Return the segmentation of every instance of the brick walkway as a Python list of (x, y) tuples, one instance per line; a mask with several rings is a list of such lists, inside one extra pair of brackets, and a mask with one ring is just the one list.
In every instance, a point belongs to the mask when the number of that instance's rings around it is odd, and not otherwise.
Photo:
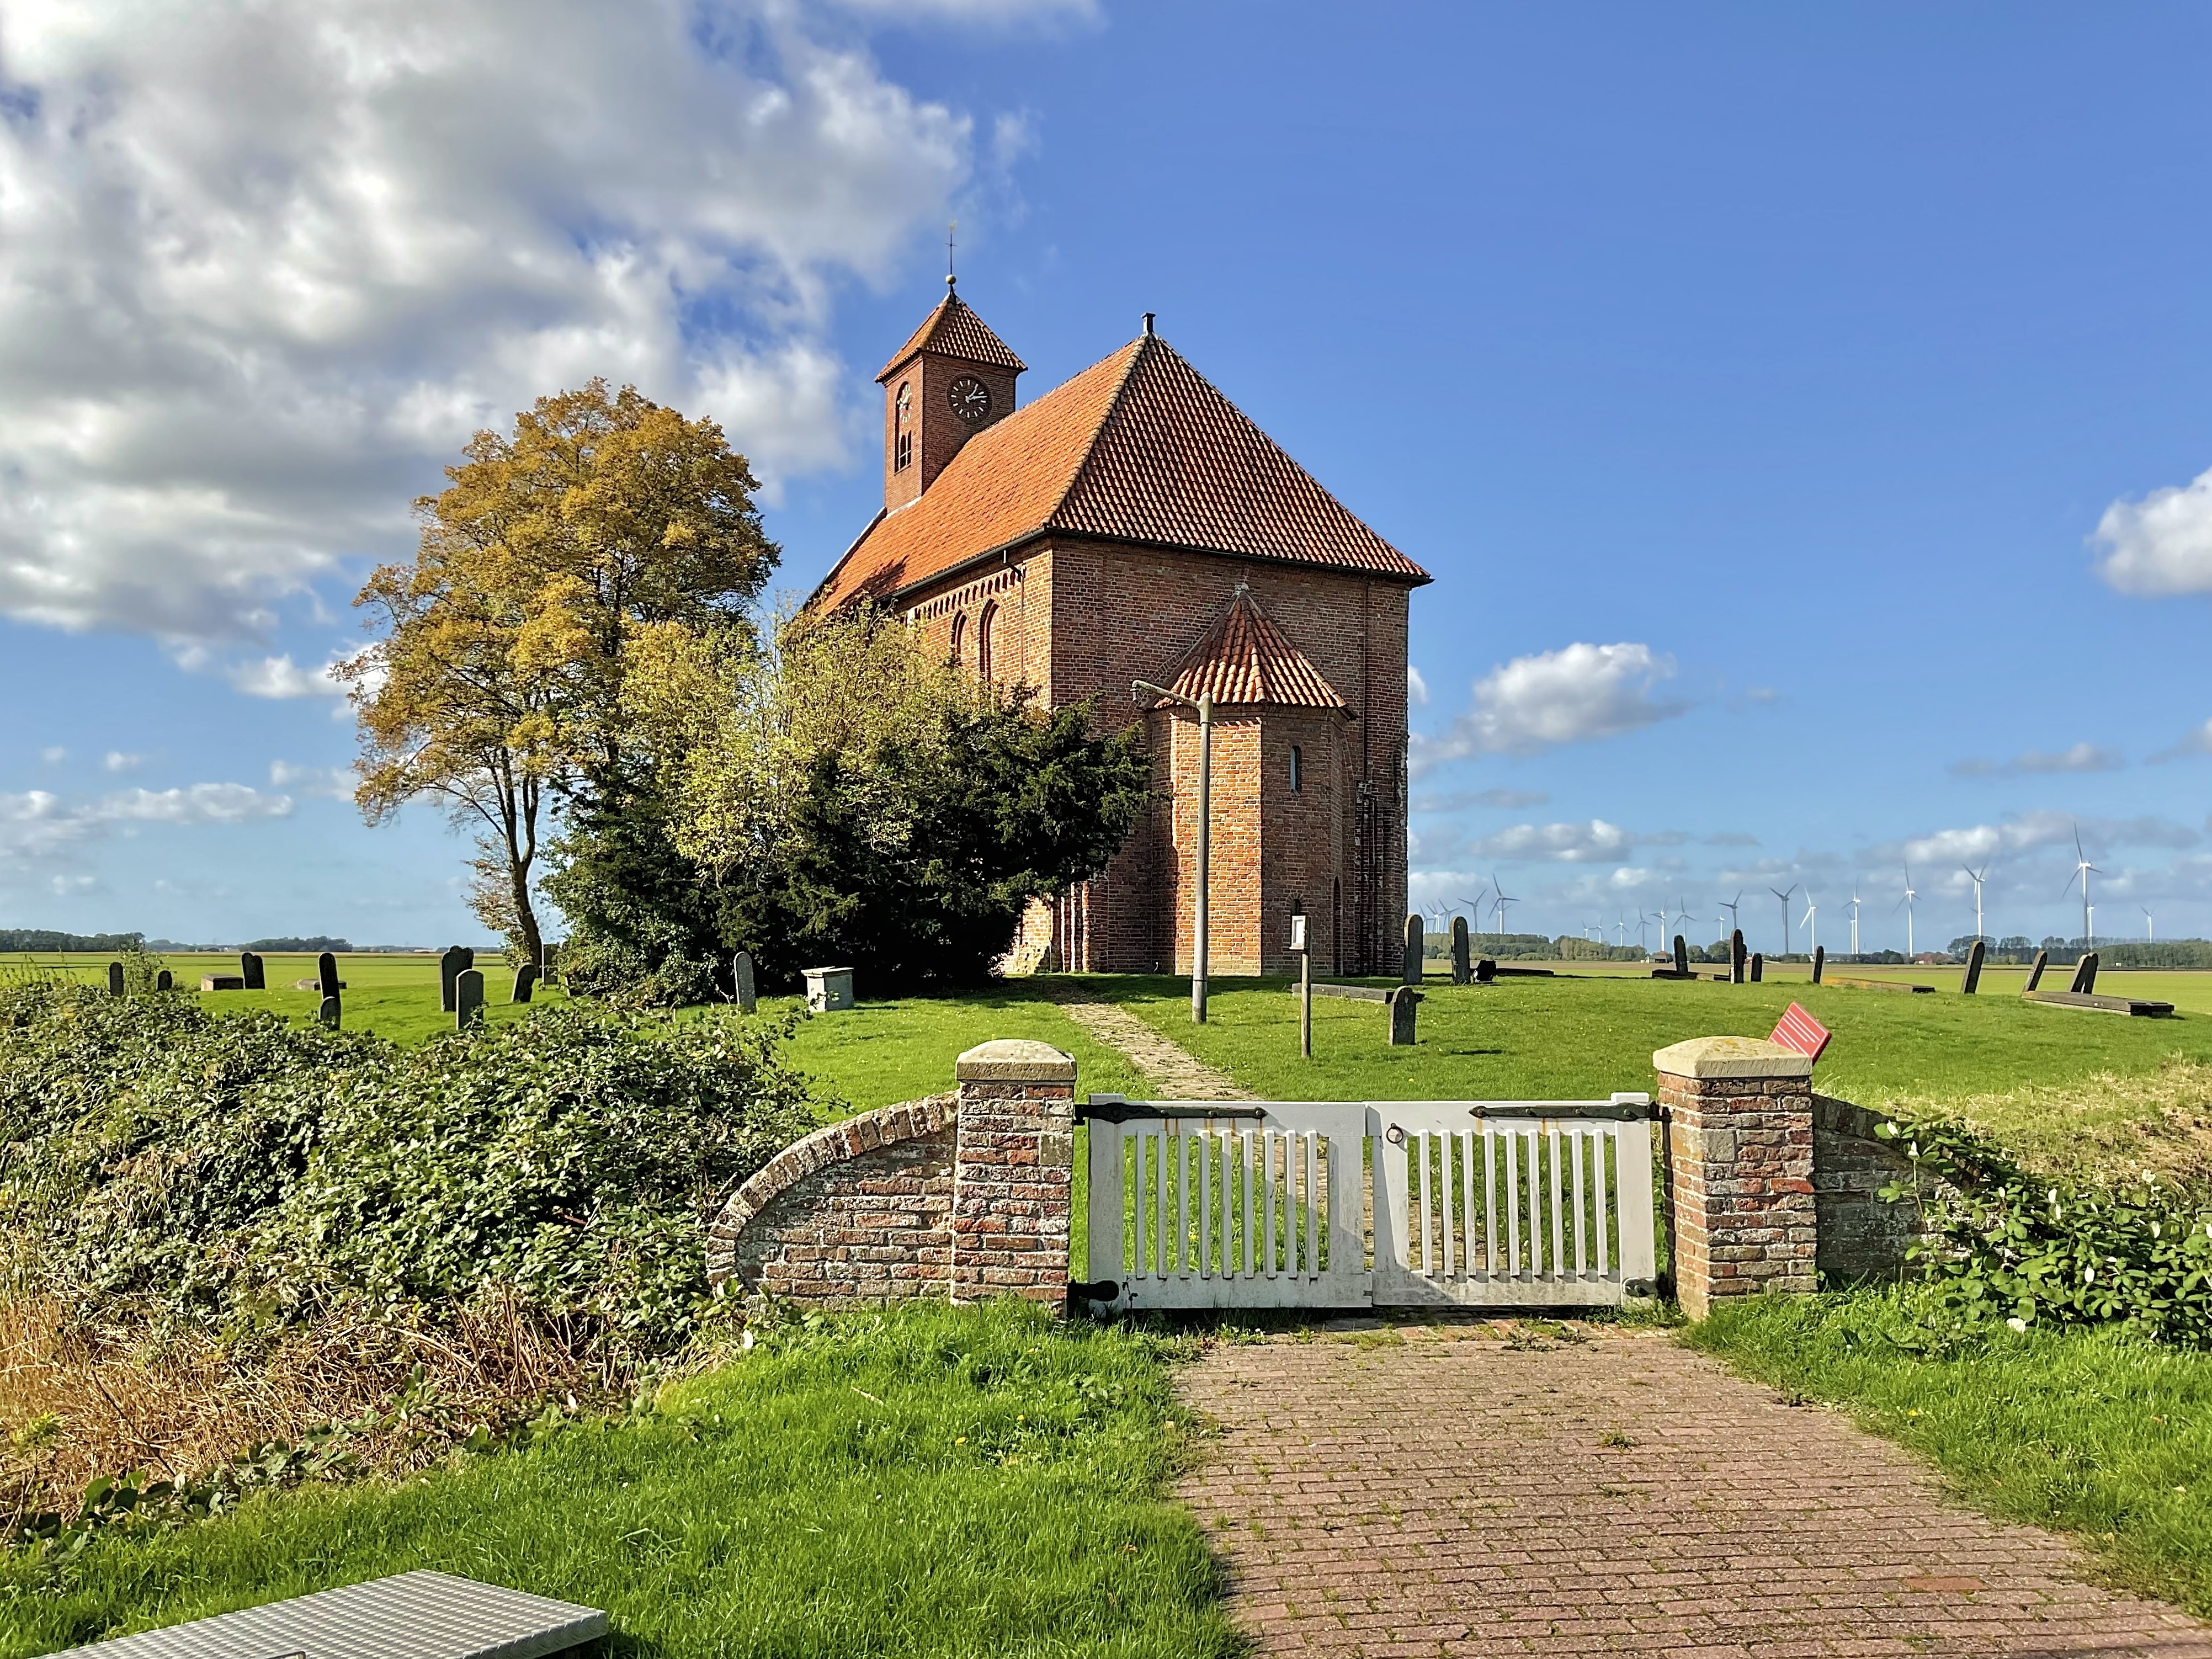
[(1182, 1488), (1229, 1563), (1234, 1607), (1262, 1654), (1443, 1656), (1632, 1654), (1697, 1659), (1784, 1659), (1784, 1655), (2208, 1657), (2212, 1632), (2172, 1608), (2091, 1587), (2082, 1559), (2051, 1534), (1995, 1522), (1944, 1501), (1933, 1478), (1899, 1449), (1819, 1409), (1793, 1408), (1656, 1333), (1611, 1333), (1558, 1345), (1478, 1325), (1342, 1334), (1213, 1349), (1182, 1375), (1186, 1400), (1223, 1426), (1223, 1438)]
[(1123, 1053), (1158, 1091), (1155, 1098), (1201, 1100), (1250, 1100), (1257, 1097), (1235, 1084), (1225, 1073), (1206, 1064), (1133, 1014), (1078, 986), (1055, 987), (1053, 999), (1099, 1041)]

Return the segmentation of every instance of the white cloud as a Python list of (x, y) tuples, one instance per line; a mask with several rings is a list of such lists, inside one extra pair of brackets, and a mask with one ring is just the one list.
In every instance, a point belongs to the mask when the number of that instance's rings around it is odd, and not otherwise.
[(270, 784), (280, 789), (293, 790), (307, 796), (351, 802), (357, 781), (349, 769), (302, 766), (279, 760), (272, 762), (270, 769)]
[(2212, 591), (2212, 471), (2206, 471), (2186, 486), (2159, 488), (2137, 501), (2117, 500), (2106, 509), (2092, 539), (2105, 550), (2097, 566), (2102, 579), (2121, 592), (2143, 596), (2158, 596)]
[(48, 764), (58, 764), (67, 758), (68, 751), (65, 747), (56, 745), (43, 748), (40, 751), (40, 760)]
[(204, 783), (155, 792), (139, 788), (106, 795), (83, 811), (91, 822), (156, 822), (177, 824), (235, 823), (258, 818), (289, 816), (295, 806), (287, 794), (266, 794), (251, 787), (234, 783)]
[(2212, 754), (2212, 720), (2209, 720), (2202, 725), (2193, 729), (2173, 744), (2148, 757), (2150, 763), (2161, 763), (2181, 758)]
[(2081, 818), (2053, 811), (2035, 811), (2009, 817), (2000, 823), (1943, 830), (1870, 852), (1869, 862), (1951, 866), (2058, 848), (2071, 850), (2077, 833), (2087, 846), (2137, 845), (2181, 848), (2194, 846), (2202, 839), (2197, 831), (2170, 820), (2148, 816), (2130, 819)]
[(2124, 768), (2124, 760), (2118, 751), (2083, 741), (2055, 754), (2032, 750), (2001, 763), (1981, 758), (1970, 758), (1953, 763), (1948, 769), (1955, 776), (2015, 776), (2116, 771)]
[(1530, 860), (1564, 862), (1609, 862), (1623, 857), (1638, 838), (1618, 826), (1595, 818), (1585, 823), (1521, 824), (1479, 839), (1470, 848), (1476, 859)]
[(135, 771), (142, 766), (146, 757), (141, 754), (112, 750), (106, 753), (102, 762), (103, 769), (112, 773), (123, 773)]
[(234, 689), (246, 695), (264, 699), (282, 700), (318, 696), (343, 697), (347, 688), (331, 676), (331, 665), (313, 670), (299, 667), (287, 653), (233, 665), (222, 672)]
[(1425, 679), (1418, 667), (1409, 663), (1407, 668), (1407, 691), (1409, 705), (1413, 707), (1426, 707), (1430, 701), (1430, 693)]
[(1673, 659), (1641, 643), (1575, 644), (1557, 651), (1514, 659), (1474, 684), (1474, 708), (1458, 717), (1444, 737), (1412, 738), (1410, 762), (1416, 775), (1449, 760), (1485, 753), (1529, 754), (1544, 748), (1620, 735), (1681, 713), (1688, 705), (1656, 696), (1656, 687), (1676, 672)]
[[(408, 505), (476, 428), (596, 373), (720, 421), (769, 482), (844, 458), (848, 371), (824, 343), (831, 295), (842, 280), (884, 281), (917, 225), (939, 223), (975, 165), (969, 119), (890, 82), (865, 52), (783, 0), (653, 0), (614, 8), (578, 0), (283, 0), (244, 8), (158, 0), (125, 8), (18, 0), (0, 18), (0, 614), (69, 629), (125, 629), (176, 641), (232, 642), (265, 636), (281, 605), (356, 558), (405, 550)], [(1012, 15), (1018, 0), (937, 0), (939, 15)], [(1047, 15), (1084, 9), (1031, 0)]]

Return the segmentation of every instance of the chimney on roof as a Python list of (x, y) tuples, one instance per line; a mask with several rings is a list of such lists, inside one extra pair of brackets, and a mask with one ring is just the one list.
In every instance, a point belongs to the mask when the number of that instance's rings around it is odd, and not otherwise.
[(1147, 337), (1154, 334), (1154, 327), (1155, 313), (1148, 311), (1143, 314), (1143, 332)]

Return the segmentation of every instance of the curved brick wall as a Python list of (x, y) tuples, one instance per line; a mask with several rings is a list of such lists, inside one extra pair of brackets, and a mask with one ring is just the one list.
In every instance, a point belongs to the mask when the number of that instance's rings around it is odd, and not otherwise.
[(1812, 1097), (1814, 1138), (1813, 1177), (1818, 1228), (1816, 1265), (1820, 1274), (1851, 1279), (1875, 1277), (1893, 1279), (1907, 1267), (1906, 1252), (1925, 1232), (1919, 1205), (1911, 1202), (1887, 1203), (1879, 1196), (1884, 1186), (1911, 1178), (1911, 1164), (1894, 1142), (1881, 1139), (1875, 1131), (1886, 1118), (1843, 1100), (1816, 1094)]
[(747, 1289), (802, 1303), (872, 1302), (949, 1294), (957, 1095), (949, 1093), (872, 1111), (818, 1130), (784, 1150), (728, 1199), (709, 1230), (706, 1263), (711, 1282), (734, 1278)]

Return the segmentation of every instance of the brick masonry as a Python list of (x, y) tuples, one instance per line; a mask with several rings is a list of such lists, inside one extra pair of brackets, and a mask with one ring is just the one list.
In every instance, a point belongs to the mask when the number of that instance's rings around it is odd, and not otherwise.
[(1066, 1295), (1071, 1227), (1074, 1061), (1041, 1042), (988, 1042), (962, 1055), (956, 1067), (957, 1092), (868, 1112), (816, 1132), (786, 1149), (729, 1198), (709, 1230), (706, 1258), (710, 1280), (805, 1305), (877, 1304), (921, 1297), (969, 1300), (1009, 1294), (1060, 1305)]
[(1913, 1181), (1913, 1165), (1895, 1144), (1876, 1135), (1882, 1116), (1842, 1100), (1815, 1094), (1813, 1097), (1814, 1199), (1818, 1221), (1817, 1267), (1823, 1277), (1893, 1279), (1914, 1267), (1906, 1257), (1911, 1246), (1932, 1235), (1925, 1226), (1921, 1204), (1911, 1200), (1892, 1203), (1880, 1197), (1884, 1187)]
[(1766, 1291), (1808, 1292), (1819, 1288), (1811, 1061), (1769, 1043), (1739, 1038), (1708, 1038), (1673, 1045), (1653, 1055), (1668, 1126), (1666, 1150), (1676, 1295), (1686, 1315), (1703, 1318), (1717, 1301)]

